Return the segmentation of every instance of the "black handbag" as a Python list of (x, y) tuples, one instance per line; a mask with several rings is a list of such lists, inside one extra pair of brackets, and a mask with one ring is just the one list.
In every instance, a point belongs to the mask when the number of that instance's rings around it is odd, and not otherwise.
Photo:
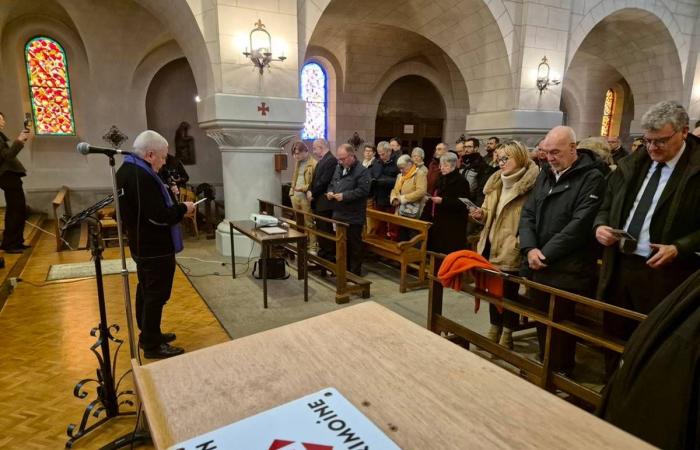
[[(287, 279), (290, 275), (286, 271), (286, 262), (284, 258), (274, 257), (266, 259), (267, 267), (267, 279)], [(253, 269), (253, 276), (257, 279), (262, 279), (262, 259), (255, 261)]]

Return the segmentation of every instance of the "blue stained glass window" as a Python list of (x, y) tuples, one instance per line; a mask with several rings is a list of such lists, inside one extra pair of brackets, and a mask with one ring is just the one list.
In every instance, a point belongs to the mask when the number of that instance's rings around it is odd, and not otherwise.
[(301, 72), (301, 97), (306, 103), (306, 119), (302, 133), (302, 139), (307, 140), (323, 138), (321, 139), (327, 139), (327, 76), (324, 69), (317, 62), (309, 62), (304, 65)]

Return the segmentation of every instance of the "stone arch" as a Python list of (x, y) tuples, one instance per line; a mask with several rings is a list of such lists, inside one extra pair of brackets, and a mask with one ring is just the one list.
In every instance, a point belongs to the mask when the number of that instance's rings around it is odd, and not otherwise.
[[(359, 0), (351, 5), (336, 0), (320, 1), (320, 5), (305, 1), (301, 13), (304, 23), (300, 41), (312, 44), (315, 36), (321, 36), (325, 40), (339, 40), (344, 39), (358, 29), (366, 30), (366, 26), (393, 27), (422, 36), (439, 48), (454, 62), (466, 84), (469, 92), (471, 112), (509, 109), (514, 103), (511, 58), (517, 49), (514, 45), (513, 11), (508, 10), (502, 0), (487, 1), (479, 0), (461, 0), (457, 1), (437, 0), (429, 5), (412, 1), (389, 0), (380, 2), (368, 0)], [(345, 64), (347, 60), (339, 55), (340, 60)]]
[(174, 40), (170, 40), (155, 48), (146, 54), (138, 64), (133, 74), (131, 85), (134, 90), (140, 93), (145, 100), (147, 91), (156, 73), (169, 63), (177, 59), (184, 57), (184, 53)]
[[(564, 82), (570, 92), (578, 90), (587, 93), (579, 99), (588, 106), (582, 106), (582, 132), (586, 133), (593, 132), (594, 114), (593, 105), (602, 100), (605, 91), (613, 85), (615, 80), (622, 78), (629, 87), (630, 93), (634, 100), (634, 118), (629, 131), (635, 133), (639, 131), (637, 119), (654, 103), (664, 100), (681, 100), (683, 96), (683, 72), (676, 45), (664, 22), (656, 14), (637, 8), (620, 9), (598, 21), (576, 48), (576, 52), (572, 55), (564, 77)], [(606, 86), (599, 85), (604, 79)]]
[[(186, 121), (190, 123), (190, 129), (189, 134), (194, 138), (196, 159), (194, 164), (186, 166), (191, 182), (195, 184), (206, 181), (217, 183), (221, 182), (222, 173), (220, 169), (220, 152), (215, 142), (208, 138), (197, 122), (197, 108), (194, 100), (198, 87), (195, 81), (193, 72), (188, 60), (183, 56), (170, 59), (175, 53), (167, 54), (164, 49), (161, 53), (169, 58), (162, 58), (160, 66), (148, 64), (150, 77), (142, 77), (141, 80), (149, 80), (143, 95), (146, 114), (147, 128), (152, 129), (162, 134), (168, 141), (170, 145), (170, 153), (175, 153), (174, 138), (175, 132), (181, 122)], [(156, 69), (154, 73), (150, 74), (152, 68)]]
[(218, 60), (218, 56), (210, 54), (210, 50), (205, 41), (205, 36), (213, 31), (205, 29), (205, 21), (201, 20), (202, 25), (198, 25), (197, 15), (201, 16), (213, 13), (209, 11), (201, 11), (202, 6), (195, 4), (204, 2), (189, 2), (185, 0), (132, 0), (148, 11), (162, 23), (180, 47), (191, 66), (199, 95), (203, 98), (211, 96), (221, 90), (221, 80), (215, 80), (212, 65), (212, 60)]
[(569, 44), (568, 63), (570, 63), (580, 46), (595, 26), (608, 17), (623, 10), (636, 9), (652, 14), (664, 24), (674, 43), (682, 68), (682, 73), (685, 73), (686, 63), (681, 56), (687, 52), (689, 44), (671, 10), (665, 2), (650, 2), (642, 0), (619, 0), (615, 1), (599, 0), (591, 3), (583, 15), (576, 15), (577, 20), (572, 23)]

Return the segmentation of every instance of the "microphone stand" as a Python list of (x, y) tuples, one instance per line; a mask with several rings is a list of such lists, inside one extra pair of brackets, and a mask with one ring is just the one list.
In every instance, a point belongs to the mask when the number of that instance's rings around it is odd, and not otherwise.
[[(99, 397), (88, 405), (79, 426), (72, 424), (68, 426), (67, 433), (70, 439), (66, 442), (66, 448), (71, 448), (75, 442), (113, 417), (124, 415), (137, 415), (137, 422), (135, 430), (103, 446), (100, 450), (113, 450), (149, 441), (150, 436), (144, 422), (144, 416), (133, 411), (127, 412), (118, 411), (121, 404), (134, 405), (139, 413), (141, 406), (135, 391), (117, 392), (122, 379), (132, 370), (127, 370), (116, 384), (116, 358), (122, 342), (111, 335), (111, 330), (120, 330), (117, 325), (108, 326), (102, 285), (100, 231), (99, 221), (90, 217), (100, 209), (110, 203), (114, 199), (121, 263), (121, 271), (130, 353), (131, 359), (140, 362), (139, 353), (134, 333), (133, 318), (130, 296), (129, 275), (127, 267), (123, 238), (122, 223), (117, 187), (114, 154), (107, 154), (111, 170), (112, 186), (113, 195), (94, 205), (70, 219), (65, 226), (84, 220), (92, 220), (92, 247), (95, 264), (101, 322), (99, 326), (92, 330), (92, 336), (99, 335), (98, 341), (90, 348), (96, 356), (100, 366), (97, 371), (97, 379), (83, 379), (74, 387), (74, 395), (83, 399), (88, 395), (82, 388), (85, 383), (98, 382), (97, 393)], [(106, 411), (106, 417), (90, 426), (87, 425), (89, 416), (99, 417), (101, 411)], [(115, 341), (118, 345), (112, 366), (109, 340)], [(134, 395), (134, 401), (129, 400), (119, 401), (122, 395)], [(101, 347), (102, 356), (96, 352), (97, 347)]]
[[(123, 291), (131, 359), (136, 361), (141, 365), (137, 343), (135, 337), (132, 308), (130, 296), (129, 273), (127, 268), (123, 236), (122, 220), (119, 203), (117, 195), (117, 186), (114, 154), (108, 155), (111, 174), (113, 195), (115, 196), (115, 216), (116, 220), (121, 262), (121, 272), (123, 287)], [(124, 447), (128, 445), (132, 446), (137, 443), (141, 443), (150, 441), (150, 434), (145, 426), (144, 420), (146, 415), (139, 414), (137, 417), (137, 423), (134, 431), (120, 437), (100, 449), (103, 450), (115, 450)], [(138, 397), (135, 393), (134, 397), (137, 411), (141, 411), (141, 405)]]

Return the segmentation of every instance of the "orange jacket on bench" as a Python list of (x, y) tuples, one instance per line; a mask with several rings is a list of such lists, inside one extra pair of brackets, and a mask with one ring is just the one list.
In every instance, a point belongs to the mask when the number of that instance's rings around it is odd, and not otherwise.
[[(439, 269), (438, 276), (443, 286), (457, 290), (461, 289), (462, 274), (476, 268), (488, 269), (501, 272), (498, 268), (489, 263), (485, 258), (475, 252), (467, 250), (462, 250), (448, 254), (442, 263)], [(474, 271), (472, 274), (475, 279), (477, 289), (481, 290), (494, 297), (503, 298), (503, 280), (501, 277), (480, 271)], [(480, 298), (475, 296), (475, 312), (478, 312), (480, 305)], [(501, 305), (495, 305), (501, 313), (503, 309)]]

